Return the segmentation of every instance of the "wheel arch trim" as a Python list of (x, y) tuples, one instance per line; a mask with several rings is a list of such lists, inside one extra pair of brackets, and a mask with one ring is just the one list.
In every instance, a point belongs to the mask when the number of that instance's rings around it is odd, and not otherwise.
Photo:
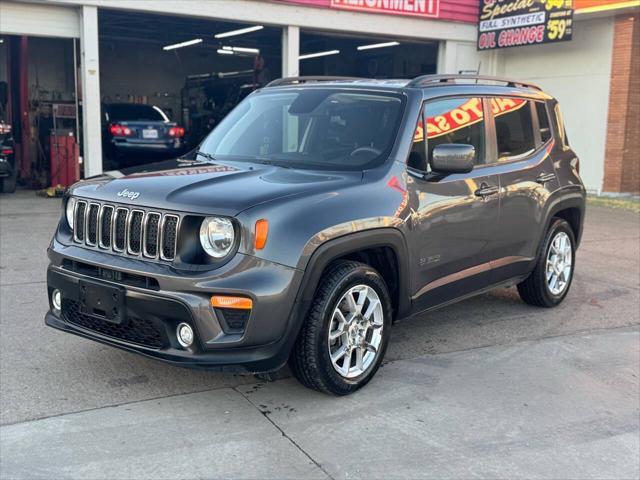
[(544, 227), (539, 234), (538, 243), (535, 260), (539, 256), (543, 241), (553, 219), (559, 212), (570, 209), (576, 209), (580, 212), (580, 216), (578, 224), (578, 230), (575, 234), (576, 249), (578, 248), (582, 235), (585, 212), (585, 194), (583, 190), (575, 190), (572, 192), (567, 192), (565, 189), (558, 191), (559, 195), (554, 199), (549, 201), (549, 206), (546, 212), (544, 221), (542, 224)]
[(319, 246), (312, 254), (306, 266), (291, 313), (288, 330), (287, 349), (290, 350), (300, 330), (324, 271), (331, 262), (346, 255), (367, 249), (381, 247), (388, 247), (392, 249), (396, 256), (398, 267), (398, 304), (397, 317), (407, 316), (411, 308), (411, 299), (409, 295), (408, 252), (404, 236), (400, 231), (391, 227), (386, 228), (378, 228), (351, 233), (331, 240)]

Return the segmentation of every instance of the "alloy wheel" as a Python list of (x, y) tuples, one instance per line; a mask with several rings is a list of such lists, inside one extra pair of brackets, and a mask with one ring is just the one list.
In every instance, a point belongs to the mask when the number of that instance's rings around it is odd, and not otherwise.
[(559, 232), (554, 237), (549, 247), (546, 264), (546, 273), (547, 287), (552, 294), (557, 296), (563, 293), (569, 283), (571, 277), (573, 256), (571, 241), (568, 235), (564, 232)]
[(382, 332), (384, 325), (384, 312), (380, 298), (374, 289), (361, 283), (351, 288), (343, 295), (335, 308), (330, 322), (327, 341), (330, 356), (333, 367), (343, 378), (352, 378), (360, 376), (374, 364), (379, 352), (382, 339)]

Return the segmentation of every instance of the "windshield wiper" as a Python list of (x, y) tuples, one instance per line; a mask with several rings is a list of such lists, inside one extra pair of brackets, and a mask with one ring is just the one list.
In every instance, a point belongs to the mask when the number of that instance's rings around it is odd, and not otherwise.
[(292, 167), (285, 162), (279, 161), (275, 161), (268, 159), (256, 158), (255, 162), (265, 165), (269, 165), (276, 166), (287, 169), (291, 169)]
[(204, 152), (199, 150), (197, 151), (196, 152), (196, 157), (199, 155), (211, 162), (217, 162), (217, 159), (212, 155), (206, 152)]

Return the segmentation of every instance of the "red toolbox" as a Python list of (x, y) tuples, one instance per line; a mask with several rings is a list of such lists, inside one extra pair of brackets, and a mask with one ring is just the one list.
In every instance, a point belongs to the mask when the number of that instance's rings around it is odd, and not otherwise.
[(51, 186), (63, 185), (68, 187), (80, 179), (79, 150), (75, 137), (71, 135), (52, 135), (50, 138), (50, 160)]

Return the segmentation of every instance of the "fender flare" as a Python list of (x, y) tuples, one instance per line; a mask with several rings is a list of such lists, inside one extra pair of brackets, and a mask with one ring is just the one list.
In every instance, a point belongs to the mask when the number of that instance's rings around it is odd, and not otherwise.
[(565, 210), (574, 208), (579, 210), (580, 214), (580, 218), (578, 224), (578, 229), (575, 236), (576, 248), (579, 246), (583, 230), (586, 200), (584, 190), (573, 189), (572, 193), (561, 190), (555, 192), (556, 199), (550, 199), (549, 206), (546, 211), (545, 218), (543, 223), (544, 227), (541, 232), (538, 239), (538, 245), (534, 262), (539, 256), (542, 245), (542, 241), (550, 226), (552, 220), (558, 212)]
[(291, 314), (288, 337), (289, 351), (297, 336), (313, 300), (315, 292), (321, 280), (322, 274), (326, 267), (333, 261), (346, 255), (370, 248), (383, 247), (388, 247), (392, 249), (396, 256), (398, 268), (398, 300), (397, 317), (402, 319), (411, 309), (409, 265), (409, 255), (404, 236), (398, 229), (388, 227), (372, 229), (351, 233), (331, 240), (321, 245), (314, 251), (306, 265)]

